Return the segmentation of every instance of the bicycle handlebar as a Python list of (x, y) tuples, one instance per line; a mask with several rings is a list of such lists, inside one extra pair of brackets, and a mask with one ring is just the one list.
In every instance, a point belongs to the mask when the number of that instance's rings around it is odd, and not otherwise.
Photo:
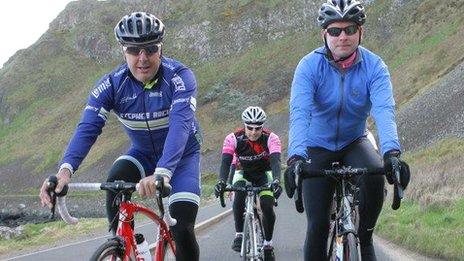
[[(119, 191), (126, 191), (131, 193), (139, 190), (139, 183), (133, 183), (121, 181), (98, 183), (70, 183), (64, 187), (61, 193), (57, 194), (54, 191), (57, 184), (56, 176), (49, 176), (49, 193), (52, 194), (52, 215), (54, 212), (55, 205), (57, 202), (57, 207), (61, 217), (67, 224), (71, 224), (73, 225), (78, 223), (78, 219), (70, 215), (66, 203), (66, 195), (69, 189), (77, 191), (92, 191), (107, 190), (116, 192)], [(169, 195), (172, 188), (170, 184), (164, 184), (162, 178), (156, 180), (155, 184), (157, 192), (161, 192), (156, 197), (163, 198)], [(166, 223), (171, 226), (175, 225), (177, 221), (171, 217), (169, 213), (164, 216)], [(158, 206), (162, 214), (164, 214), (164, 207), (161, 200), (158, 200)]]
[(310, 170), (310, 164), (306, 162), (302, 162), (298, 167), (300, 168), (295, 171), (303, 178), (323, 177), (328, 176), (336, 178), (344, 179), (348, 179), (355, 176), (366, 175), (366, 174), (373, 175), (385, 175), (385, 172), (383, 168), (362, 168), (342, 167), (333, 169), (317, 170)]
[[(296, 166), (295, 171), (298, 175), (299, 179), (319, 177), (332, 177), (338, 179), (349, 179), (355, 176), (368, 175), (385, 175), (385, 171), (384, 168), (362, 168), (340, 167), (335, 167), (334, 169), (316, 170), (311, 170), (311, 163), (303, 162)], [(400, 207), (404, 189), (399, 182), (400, 178), (400, 165), (397, 159), (395, 157), (392, 161), (392, 164), (395, 177), (393, 199), (392, 206), (391, 206), (393, 210), (397, 210)], [(301, 198), (301, 191), (298, 191), (297, 195), (295, 199), (298, 202), (296, 208), (301, 213), (304, 209), (302, 205)]]
[(245, 187), (241, 186), (237, 186), (231, 185), (233, 186), (227, 186), (221, 194), (220, 192), (220, 202), (222, 207), (225, 207), (224, 194), (224, 192), (232, 192), (236, 191), (249, 192), (259, 193), (259, 192), (268, 190), (272, 190), (270, 186), (271, 185), (255, 187), (250, 185), (246, 185)]

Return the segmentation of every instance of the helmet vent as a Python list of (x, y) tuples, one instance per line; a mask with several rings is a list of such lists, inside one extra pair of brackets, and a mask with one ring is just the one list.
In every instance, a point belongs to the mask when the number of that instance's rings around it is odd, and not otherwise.
[(126, 30), (130, 33), (128, 34), (132, 34), (134, 33), (133, 28), (133, 24), (132, 26), (133, 22), (131, 18), (127, 23), (128, 27)]

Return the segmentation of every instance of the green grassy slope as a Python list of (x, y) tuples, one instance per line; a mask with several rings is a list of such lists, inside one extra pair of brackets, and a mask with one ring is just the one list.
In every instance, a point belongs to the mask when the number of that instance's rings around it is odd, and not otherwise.
[[(0, 71), (0, 90), (3, 94), (0, 130), (0, 165), (6, 165), (22, 159), (36, 174), (54, 168), (80, 116), (89, 89), (100, 76), (122, 60), (111, 34), (112, 26), (122, 14), (141, 7), (161, 13), (172, 33), (168, 31), (165, 54), (177, 58), (193, 68), (198, 79), (200, 107), (198, 114), (203, 123), (207, 125), (205, 150), (217, 150), (223, 136), (230, 127), (229, 122), (221, 119), (233, 117), (247, 104), (256, 103), (264, 106), (272, 102), (278, 103), (288, 95), (294, 69), (300, 58), (320, 44), (319, 29), (315, 28), (312, 17), (301, 14), (293, 20), (308, 19), (302, 23), (312, 26), (297, 27), (282, 32), (280, 37), (269, 38), (268, 25), (253, 27), (250, 35), (254, 38), (243, 49), (226, 52), (222, 55), (210, 55), (207, 60), (201, 55), (208, 47), (201, 51), (182, 43), (174, 33), (184, 28), (185, 23), (197, 24), (201, 30), (204, 21), (208, 21), (212, 29), (205, 31), (211, 41), (209, 47), (214, 53), (216, 44), (226, 48), (228, 43), (233, 44), (233, 39), (214, 36), (234, 24), (239, 27), (253, 17), (267, 19), (276, 10), (291, 13), (293, 9), (308, 9), (304, 12), (316, 12), (317, 5), (304, 7), (304, 1), (213, 1), (207, 5), (205, 1), (186, 1), (161, 2), (155, 9), (145, 0), (131, 5), (116, 2), (110, 5), (104, 2), (86, 1), (72, 3), (68, 12), (88, 12), (76, 16), (83, 19), (75, 22), (73, 26), (56, 26), (31, 48), (22, 51)], [(390, 67), (398, 103), (406, 102), (419, 91), (428, 86), (462, 60), (464, 45), (456, 44), (463, 41), (462, 1), (443, 1), (433, 0), (408, 2), (396, 10), (394, 1), (376, 1), (368, 7), (368, 19), (364, 45), (379, 53)], [(94, 165), (104, 156), (105, 152), (120, 147), (126, 140), (113, 119), (105, 129), (106, 135), (102, 135), (84, 164), (84, 168)], [(97, 42), (99, 36), (111, 44), (103, 54), (90, 52), (104, 49)], [(112, 55), (103, 60), (97, 55)]]

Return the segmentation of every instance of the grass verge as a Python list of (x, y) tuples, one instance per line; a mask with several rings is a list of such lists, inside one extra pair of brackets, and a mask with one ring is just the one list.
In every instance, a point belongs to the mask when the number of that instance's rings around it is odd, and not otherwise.
[[(80, 218), (78, 225), (68, 225), (61, 221), (56, 221), (38, 224), (28, 224), (24, 225), (22, 235), (8, 240), (4, 239), (0, 239), (0, 256), (18, 251), (39, 248), (47, 246), (47, 248), (60, 245), (60, 242), (70, 242), (83, 237), (87, 238), (93, 236), (98, 235), (107, 231), (107, 222), (106, 218)], [(213, 193), (217, 179), (217, 175), (213, 173), (209, 173), (202, 176), (202, 189), (201, 206), (207, 205), (216, 200)], [(103, 198), (103, 193), (87, 192), (77, 192), (72, 195), (74, 197), (95, 197)], [(155, 204), (152, 199), (141, 200), (139, 196), (134, 194), (133, 199), (151, 208), (155, 208)], [(141, 215), (137, 215), (136, 219), (140, 221), (146, 221), (149, 219)], [(34, 196), (38, 194), (37, 192)]]
[(4, 255), (12, 252), (13, 251), (19, 251), (42, 246), (52, 247), (59, 245), (59, 242), (71, 241), (86, 235), (92, 235), (96, 233), (96, 231), (104, 231), (107, 227), (107, 223), (106, 218), (88, 219), (82, 218), (78, 224), (73, 226), (67, 225), (61, 221), (37, 224), (28, 224), (24, 226), (23, 233), (19, 236), (10, 240), (2, 239), (0, 241), (0, 255)]
[(435, 207), (421, 208), (418, 203), (407, 201), (403, 202), (401, 208), (395, 212), (391, 209), (389, 204), (385, 204), (383, 211), (379, 219), (376, 232), (383, 237), (393, 241), (402, 246), (407, 247), (414, 251), (437, 257), (444, 258), (447, 260), (461, 260), (464, 256), (464, 218), (464, 198), (463, 198), (446, 207)]

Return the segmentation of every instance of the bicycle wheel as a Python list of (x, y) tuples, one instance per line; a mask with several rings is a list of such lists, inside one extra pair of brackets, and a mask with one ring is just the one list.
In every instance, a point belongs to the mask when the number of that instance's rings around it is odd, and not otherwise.
[(264, 258), (263, 246), (264, 238), (264, 232), (263, 227), (262, 220), (260, 216), (256, 216), (255, 222), (255, 226), (256, 234), (255, 232), (256, 238), (256, 240), (260, 258), (262, 261)]
[[(123, 247), (118, 240), (113, 239), (106, 242), (99, 247), (94, 253), (90, 259), (90, 261), (114, 260), (123, 260), (124, 258), (124, 254)], [(131, 260), (133, 259), (128, 259)]]
[(335, 220), (331, 220), (330, 222), (329, 229), (329, 233), (327, 242), (328, 256), (329, 257), (328, 260), (333, 261), (337, 260), (337, 238), (336, 231)]
[(353, 233), (348, 233), (345, 238), (344, 243), (344, 250), (343, 257), (344, 255), (344, 260), (355, 261), (361, 260), (360, 259), (360, 252), (358, 241), (356, 237)]
[(254, 234), (253, 228), (252, 221), (250, 216), (245, 216), (244, 224), (243, 237), (243, 241), (242, 245), (243, 247), (242, 251), (243, 255), (243, 260), (251, 260), (251, 259), (253, 252), (253, 247), (254, 237), (253, 232)]

